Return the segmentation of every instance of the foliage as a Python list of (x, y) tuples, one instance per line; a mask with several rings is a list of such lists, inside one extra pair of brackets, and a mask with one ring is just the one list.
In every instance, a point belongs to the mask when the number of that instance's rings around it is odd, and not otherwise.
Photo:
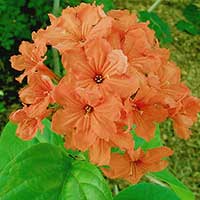
[(150, 200), (148, 199), (155, 200), (176, 200), (180, 200), (171, 190), (166, 187), (150, 183), (139, 183), (141, 184), (134, 185), (127, 188), (121, 192), (116, 196), (115, 196), (114, 200)]
[(42, 26), (42, 27), (46, 26), (48, 19), (47, 13), (51, 12), (52, 8), (53, 1), (45, 1), (41, 0), (37, 1), (32, 0), (28, 1), (23, 0), (15, 1), (8, 1), (0, 0), (0, 15), (1, 19), (0, 24), (0, 45), (7, 50), (10, 50), (15, 45), (16, 41), (25, 40), (30, 40), (31, 38), (31, 34), (32, 30), (38, 29), (38, 28)]
[(181, 200), (194, 200), (195, 198), (193, 193), (181, 182), (170, 172), (166, 169), (164, 170), (159, 172), (151, 173), (148, 175), (156, 179), (162, 181), (168, 184), (169, 184), (170, 188), (176, 192), (177, 196), (179, 196)]
[(189, 33), (189, 34), (196, 35), (200, 34), (200, 8), (193, 4), (188, 4), (183, 11), (183, 16), (184, 16), (186, 20), (179, 20), (176, 26), (180, 31), (185, 31)]

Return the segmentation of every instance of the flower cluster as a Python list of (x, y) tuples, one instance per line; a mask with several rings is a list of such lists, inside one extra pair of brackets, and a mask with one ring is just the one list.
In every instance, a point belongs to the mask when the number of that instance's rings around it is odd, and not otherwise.
[[(160, 47), (153, 30), (148, 28), (148, 23), (138, 22), (136, 15), (120, 10), (113, 10), (105, 14), (101, 6), (81, 3), (79, 7), (63, 9), (61, 17), (49, 16), (51, 23), (45, 30), (41, 29), (32, 34), (33, 43), (23, 41), (19, 48), (21, 55), (11, 56), (11, 62), (13, 68), (24, 73), (16, 79), (20, 82), (27, 76), (28, 86), (20, 90), (19, 95), (24, 107), (10, 115), (10, 120), (18, 124), (16, 135), (25, 140), (33, 139), (38, 129), (42, 130), (42, 120), (48, 116), (52, 116), (52, 128), (57, 134), (61, 134), (65, 139), (65, 148), (70, 149), (76, 149), (82, 151), (88, 150), (90, 161), (100, 166), (109, 165), (109, 169), (102, 168), (106, 176), (113, 178), (123, 178), (133, 183), (138, 182), (142, 175), (148, 172), (161, 170), (167, 166), (167, 161), (162, 158), (172, 155), (173, 151), (166, 147), (158, 147), (145, 152), (140, 148), (134, 149), (134, 141), (130, 132), (134, 123), (136, 134), (147, 141), (151, 140), (154, 136), (156, 124), (164, 121), (168, 118), (172, 119), (175, 131), (183, 139), (188, 139), (191, 133), (189, 129), (197, 119), (197, 113), (200, 109), (200, 100), (190, 95), (190, 91), (185, 84), (180, 81), (180, 70), (173, 62), (169, 61), (169, 50)], [(68, 73), (60, 80), (44, 63), (47, 46), (51, 45), (60, 52), (63, 67)], [(123, 154), (111, 153), (112, 147), (118, 147), (124, 152)], [(52, 105), (56, 105), (56, 110), (52, 109)]]

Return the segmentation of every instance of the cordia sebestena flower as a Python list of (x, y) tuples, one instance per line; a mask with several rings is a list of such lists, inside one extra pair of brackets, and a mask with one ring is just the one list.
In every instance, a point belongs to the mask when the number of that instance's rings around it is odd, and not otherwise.
[[(69, 7), (63, 10), (60, 17), (49, 15), (51, 24), (45, 29), (41, 29), (32, 34), (33, 43), (23, 41), (19, 49), (20, 55), (12, 56), (11, 61), (13, 68), (24, 73), (17, 79), (20, 83), (27, 76), (28, 86), (19, 91), (19, 95), (24, 107), (10, 115), (10, 120), (18, 124), (17, 135), (24, 140), (33, 139), (38, 129), (42, 130), (42, 120), (48, 116), (52, 116), (52, 128), (56, 133), (65, 136), (65, 148), (83, 151), (89, 150), (90, 161), (100, 166), (109, 165), (109, 169), (102, 168), (105, 175), (111, 178), (123, 178), (133, 183), (137, 183), (145, 173), (159, 171), (167, 167), (167, 161), (162, 159), (171, 155), (173, 151), (166, 147), (159, 147), (143, 152), (140, 148), (135, 150), (134, 141), (130, 132), (134, 123), (136, 126), (135, 131), (137, 135), (149, 142), (154, 136), (155, 124), (164, 121), (168, 118), (172, 119), (175, 131), (180, 138), (188, 139), (191, 133), (189, 129), (197, 119), (197, 114), (200, 110), (200, 100), (192, 96), (189, 89), (180, 79), (180, 69), (169, 58), (169, 50), (160, 47), (153, 30), (148, 27), (148, 23), (138, 22), (136, 15), (127, 11), (115, 10), (105, 13), (101, 6), (82, 3), (78, 6), (73, 8)], [(58, 77), (43, 63), (46, 58), (47, 45), (57, 49), (61, 56), (63, 67), (67, 70), (67, 74), (58, 81)], [(119, 147), (125, 154), (111, 153), (112, 147)], [(56, 111), (49, 108), (53, 103), (58, 105)]]

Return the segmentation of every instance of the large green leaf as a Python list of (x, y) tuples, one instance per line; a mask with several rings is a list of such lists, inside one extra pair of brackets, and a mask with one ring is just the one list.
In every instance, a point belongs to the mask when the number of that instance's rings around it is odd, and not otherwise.
[(126, 189), (122, 191), (116, 196), (115, 195), (114, 200), (180, 200), (173, 191), (172, 192), (169, 188), (154, 184), (150, 183), (142, 183), (135, 185), (131, 186)]
[(158, 16), (155, 12), (141, 11), (139, 13), (139, 20), (143, 22), (148, 21), (150, 21), (149, 27), (155, 30), (156, 35), (158, 39), (159, 39), (162, 44), (167, 43), (169, 43), (173, 41), (170, 30), (169, 25)]
[(166, 182), (176, 193), (180, 198), (182, 200), (194, 200), (195, 198), (193, 193), (181, 182), (171, 173), (166, 169), (164, 170), (159, 172), (151, 173), (149, 175), (154, 178), (161, 181)]
[(59, 199), (60, 194), (63, 188), (63, 185), (66, 179), (67, 179), (68, 173), (71, 167), (71, 162), (69, 158), (56, 146), (43, 143), (45, 144), (38, 144), (33, 146), (19, 155), (13, 160), (1, 171), (0, 176), (0, 200), (33, 200), (37, 199), (44, 200), (55, 200)]
[(0, 199), (3, 200), (43, 200), (91, 200), (112, 200), (112, 195), (102, 175), (96, 167), (84, 161), (74, 161), (67, 156), (67, 153), (60, 148), (54, 145), (45, 143), (42, 143), (34, 145), (20, 154), (8, 164), (0, 173)]
[(23, 141), (17, 137), (15, 133), (16, 131), (17, 126), (10, 122), (8, 122), (4, 129), (0, 138), (0, 172), (6, 165), (7, 164), (17, 156), (18, 154), (27, 149), (34, 144), (35, 144), (38, 142), (34, 140), (28, 141)]
[(63, 146), (63, 139), (58, 135), (52, 132), (50, 128), (50, 124), (49, 120), (46, 119), (42, 121), (45, 127), (44, 126), (43, 134), (37, 133), (36, 137), (33, 139), (29, 141), (24, 141), (17, 137), (16, 134), (16, 130), (17, 126), (14, 124), (10, 122), (8, 122), (4, 129), (0, 138), (0, 172), (9, 162), (13, 160), (16, 156), (32, 146), (32, 145), (40, 143), (48, 143), (60, 146), (64, 147)]
[(156, 127), (155, 135), (154, 138), (153, 138), (148, 142), (146, 141), (142, 138), (136, 135), (135, 131), (134, 130), (133, 128), (131, 131), (131, 135), (132, 133), (135, 143), (135, 148), (136, 150), (139, 146), (140, 147), (144, 150), (146, 151), (146, 150), (162, 146), (162, 142), (160, 137), (160, 133), (159, 124), (157, 124)]
[[(107, 184), (99, 170), (94, 166), (84, 161), (74, 161), (72, 165), (72, 169), (70, 172), (68, 179), (66, 179), (65, 185), (62, 192), (62, 196), (61, 200), (111, 200), (112, 196)], [(69, 192), (69, 191), (73, 191), (74, 192)]]

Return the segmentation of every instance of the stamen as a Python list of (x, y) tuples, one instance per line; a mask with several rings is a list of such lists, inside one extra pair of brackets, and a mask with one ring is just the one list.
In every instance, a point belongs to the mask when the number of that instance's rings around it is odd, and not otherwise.
[(84, 108), (85, 112), (85, 114), (90, 113), (94, 110), (92, 106), (88, 105), (87, 104)]
[(133, 100), (136, 96), (140, 88), (138, 88), (136, 92), (130, 96), (130, 99)]
[(94, 78), (94, 81), (98, 84), (102, 83), (104, 80), (103, 76), (101, 74), (97, 74)]

